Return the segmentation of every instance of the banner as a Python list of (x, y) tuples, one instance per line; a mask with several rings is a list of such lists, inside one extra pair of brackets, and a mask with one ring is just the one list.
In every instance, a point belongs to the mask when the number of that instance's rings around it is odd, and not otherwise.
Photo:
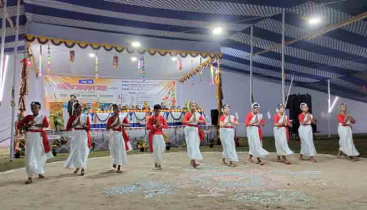
[(87, 104), (97, 102), (104, 104), (109, 104), (113, 103), (130, 106), (133, 105), (138, 105), (142, 107), (145, 101), (151, 107), (155, 104), (161, 104), (162, 101), (165, 106), (176, 106), (176, 81), (156, 80), (137, 80), (115, 79), (102, 79), (61, 76), (44, 76), (45, 100), (46, 104), (53, 102), (63, 102), (65, 107), (70, 99), (70, 95), (75, 95), (80, 103)]

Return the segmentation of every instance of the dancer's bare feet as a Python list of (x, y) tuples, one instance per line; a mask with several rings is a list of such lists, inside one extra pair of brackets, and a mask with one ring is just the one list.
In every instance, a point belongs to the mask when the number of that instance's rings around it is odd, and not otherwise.
[(81, 169), (81, 174), (79, 175), (84, 176), (85, 172), (84, 169)]
[(122, 173), (121, 166), (119, 165), (116, 172), (118, 173)]
[(250, 163), (254, 163), (254, 161), (252, 159), (252, 155), (249, 155), (248, 160)]
[(116, 164), (113, 164), (113, 168), (116, 168)]
[(305, 161), (305, 159), (304, 159), (302, 154), (300, 154), (299, 159), (300, 160)]
[(339, 150), (337, 157), (339, 159), (341, 159), (342, 151)]
[(236, 165), (231, 161), (230, 160), (230, 165), (228, 166), (232, 167), (236, 167)]
[(224, 157), (222, 161), (223, 163), (223, 164), (227, 165), (227, 162), (226, 162)]
[(261, 158), (257, 158), (257, 160), (256, 164), (263, 165), (265, 164), (259, 159)]
[(158, 170), (162, 170), (162, 168), (160, 164), (159, 164), (157, 168)]
[(355, 162), (357, 161), (358, 160), (352, 157), (349, 157), (349, 161), (354, 162)]
[(25, 183), (26, 184), (31, 184), (33, 182), (32, 179), (33, 178), (28, 178), (27, 182), (26, 180)]
[(192, 159), (190, 162), (190, 166), (194, 168), (195, 168), (194, 165), (194, 161)]
[(39, 179), (41, 179), (46, 178), (41, 174), (39, 174)]
[(79, 168), (77, 168), (74, 172), (74, 174), (77, 174), (79, 172)]
[(290, 163), (291, 165), (291, 162), (287, 160), (285, 156), (283, 156), (283, 160), (282, 160), (284, 163), (289, 165)]
[(315, 163), (317, 163), (316, 159), (315, 159), (312, 157), (310, 157), (309, 161)]

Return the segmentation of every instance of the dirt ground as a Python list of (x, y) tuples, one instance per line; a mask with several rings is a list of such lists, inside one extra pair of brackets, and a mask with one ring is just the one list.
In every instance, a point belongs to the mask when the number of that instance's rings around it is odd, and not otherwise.
[(331, 155), (317, 155), (318, 163), (300, 162), (295, 154), (289, 159), (294, 163), (290, 165), (275, 162), (274, 154), (265, 159), (266, 166), (262, 166), (245, 162), (248, 153), (239, 152), (240, 163), (235, 169), (221, 164), (221, 152), (203, 152), (204, 160), (197, 170), (188, 167), (189, 159), (184, 152), (164, 154), (163, 171), (153, 171), (153, 158), (151, 154), (134, 155), (128, 156), (129, 166), (125, 167), (123, 175), (111, 171), (111, 157), (106, 157), (89, 159), (89, 166), (84, 177), (74, 175), (72, 170), (63, 169), (63, 162), (55, 162), (46, 165), (46, 180), (34, 179), (34, 183), (30, 185), (23, 184), (26, 177), (24, 168), (0, 174), (0, 197), (2, 210), (15, 209), (59, 210), (64, 209), (171, 209), (219, 209), (223, 210), (228, 209), (256, 210), (263, 209), (334, 209), (344, 209), (363, 210), (367, 209), (367, 163), (366, 159), (353, 163), (345, 159), (340, 160)]

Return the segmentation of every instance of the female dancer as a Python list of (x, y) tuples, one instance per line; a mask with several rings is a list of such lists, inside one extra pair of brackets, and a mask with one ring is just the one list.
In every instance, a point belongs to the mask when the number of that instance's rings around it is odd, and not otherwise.
[(162, 155), (164, 152), (166, 147), (163, 135), (162, 129), (167, 129), (168, 125), (164, 117), (160, 115), (161, 109), (162, 109), (161, 105), (158, 104), (154, 105), (154, 115), (150, 117), (146, 127), (148, 131), (149, 129), (149, 134), (148, 139), (149, 137), (150, 152), (153, 153), (155, 165), (155, 169), (160, 170), (162, 170), (161, 164), (162, 162)]
[(53, 157), (52, 152), (51, 154), (47, 136), (43, 128), (50, 127), (46, 116), (39, 114), (41, 108), (41, 104), (38, 102), (31, 102), (31, 110), (33, 115), (27, 115), (22, 121), (18, 122), (17, 127), (19, 129), (25, 129), (27, 133), (26, 134), (26, 147), (25, 166), (28, 179), (24, 184), (28, 184), (32, 183), (32, 175), (37, 173), (40, 179), (44, 178), (44, 165), (46, 164), (47, 160)]
[(250, 147), (248, 160), (252, 163), (253, 163), (252, 157), (253, 157), (257, 158), (257, 162), (256, 164), (264, 165), (265, 164), (261, 161), (260, 157), (265, 157), (269, 154), (266, 150), (262, 148), (262, 131), (260, 127), (261, 126), (265, 126), (265, 123), (263, 119), (263, 115), (259, 114), (260, 106), (261, 105), (256, 102), (252, 105), (252, 112), (247, 115), (246, 117), (245, 124), (247, 128), (247, 134), (249, 146)]
[(224, 115), (221, 116), (219, 120), (220, 122), (220, 138), (222, 142), (223, 150), (223, 163), (227, 165), (226, 160), (227, 159), (229, 159), (230, 163), (229, 161), (231, 167), (235, 167), (235, 166), (234, 162), (238, 162), (238, 157), (236, 152), (236, 148), (234, 139), (235, 135), (234, 126), (238, 126), (240, 124), (234, 116), (229, 114), (230, 112), (230, 106), (228, 105), (224, 105), (222, 110)]
[(300, 107), (302, 111), (302, 113), (298, 116), (300, 124), (299, 131), (299, 136), (301, 140), (301, 143), (300, 160), (306, 160), (302, 157), (305, 155), (311, 156), (310, 157), (309, 161), (316, 163), (317, 162), (315, 158), (314, 157), (317, 153), (314, 145), (313, 138), (313, 132), (311, 124), (315, 124), (316, 122), (315, 118), (313, 118), (312, 114), (308, 112), (309, 108), (307, 104), (305, 103), (301, 103)]
[(122, 134), (123, 130), (123, 127), (128, 127), (129, 125), (130, 124), (125, 124), (123, 120), (119, 118), (121, 117), (119, 115), (120, 111), (120, 108), (115, 103), (113, 106), (113, 116), (108, 119), (107, 126), (106, 125), (107, 130), (111, 130), (112, 128), (112, 135), (110, 139), (110, 153), (113, 160), (113, 168), (117, 168), (117, 173), (122, 173), (121, 168), (122, 165), (127, 165), (126, 144), (125, 145), (124, 135)]
[(81, 176), (84, 175), (87, 164), (88, 157), (92, 144), (91, 137), (89, 133), (91, 127), (90, 122), (88, 115), (82, 114), (82, 109), (81, 104), (77, 103), (74, 105), (75, 113), (68, 121), (66, 129), (68, 131), (74, 129), (73, 134), (70, 145), (71, 151), (67, 160), (66, 159), (65, 168), (76, 168), (73, 174), (77, 174), (81, 168)]
[[(286, 156), (293, 154), (288, 145), (287, 141), (289, 141), (289, 133), (288, 128), (293, 126), (289, 120), (288, 116), (285, 115), (285, 108), (283, 104), (279, 104), (277, 107), (277, 112), (274, 116), (274, 126), (273, 130), (275, 139), (275, 144), (278, 157), (277, 163), (278, 162), (283, 162), (286, 164), (291, 164), (291, 162), (287, 160)], [(281, 157), (282, 155), (282, 159), (281, 161)]]
[(187, 153), (190, 159), (191, 159), (190, 166), (194, 167), (195, 168), (200, 165), (195, 161), (199, 160), (203, 160), (202, 156), (200, 152), (200, 144), (202, 141), (204, 137), (204, 133), (202, 131), (198, 126), (200, 124), (206, 124), (205, 119), (198, 113), (196, 113), (197, 107), (197, 106), (196, 102), (190, 102), (190, 112), (186, 113), (183, 120), (183, 124), (186, 125), (184, 130), (185, 138), (187, 146)]
[(340, 158), (342, 153), (346, 154), (349, 158), (350, 161), (354, 162), (358, 160), (358, 159), (354, 157), (359, 156), (359, 154), (355, 147), (353, 140), (353, 136), (352, 131), (351, 124), (355, 124), (356, 122), (353, 117), (352, 117), (348, 114), (347, 113), (347, 106), (345, 103), (341, 103), (343, 104), (340, 104), (339, 108), (341, 112), (338, 114), (337, 118), (339, 122), (338, 130), (338, 134), (340, 138), (339, 143), (340, 146), (338, 156), (336, 157)]

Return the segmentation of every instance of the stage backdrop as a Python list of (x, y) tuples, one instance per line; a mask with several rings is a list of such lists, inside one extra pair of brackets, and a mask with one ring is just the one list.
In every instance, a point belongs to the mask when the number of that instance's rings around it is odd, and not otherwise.
[(44, 80), (45, 94), (45, 101), (47, 105), (51, 102), (62, 102), (66, 103), (70, 99), (70, 95), (73, 94), (77, 96), (78, 100), (82, 103), (91, 103), (97, 101), (101, 103), (115, 103), (125, 105), (143, 105), (145, 101), (148, 102), (151, 107), (155, 104), (163, 102), (167, 106), (176, 105), (176, 81), (150, 80), (137, 80), (115, 79), (101, 79), (63, 76), (45, 76)]

